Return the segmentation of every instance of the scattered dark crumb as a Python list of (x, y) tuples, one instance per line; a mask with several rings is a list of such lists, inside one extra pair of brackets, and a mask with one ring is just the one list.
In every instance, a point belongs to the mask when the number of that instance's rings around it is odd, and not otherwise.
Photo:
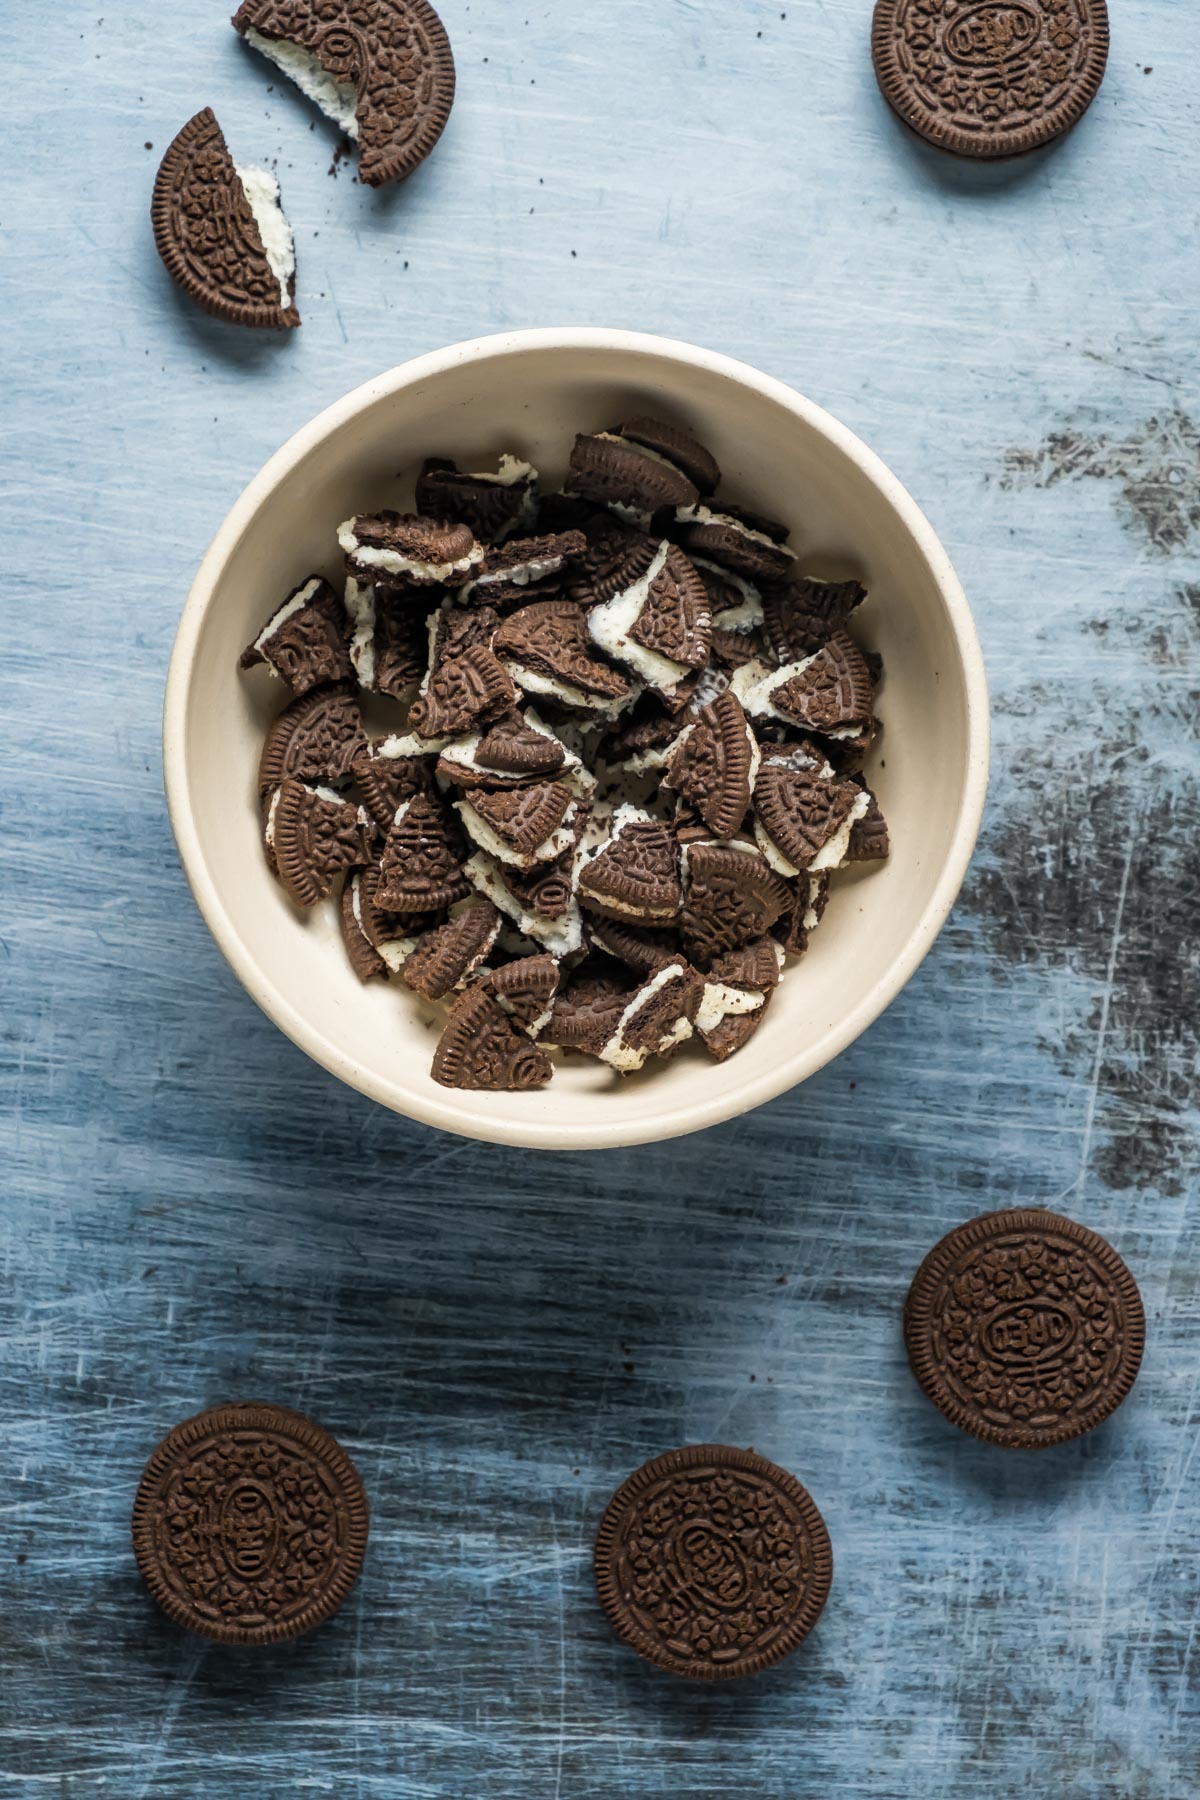
[(26, 1564), (27, 1560), (27, 1553), (22, 1552), (17, 1554), (16, 1559), (18, 1565), (22, 1566)]
[(570, 253), (572, 258), (577, 258), (577, 252), (573, 248)]
[(581, 1474), (581, 1470), (578, 1468), (574, 1468), (572, 1472), (574, 1476), (578, 1476)]
[(145, 149), (148, 151), (153, 150), (154, 147), (152, 141), (146, 141), (145, 145)]
[(158, 1265), (152, 1265), (143, 1271), (142, 1279), (149, 1279), (158, 1273)]
[(752, 1384), (757, 1382), (757, 1377), (754, 1373), (749, 1376), (749, 1380)]
[(625, 1373), (631, 1375), (635, 1373), (635, 1366), (633, 1362), (625, 1361), (622, 1366)]
[(775, 1285), (780, 1286), (786, 1286), (788, 1278), (784, 1276), (776, 1277)]
[(1153, 66), (1146, 66), (1143, 70), (1144, 75), (1150, 75), (1153, 71)]
[(857, 1082), (852, 1080), (849, 1084), (850, 1091), (855, 1091), (857, 1086)]

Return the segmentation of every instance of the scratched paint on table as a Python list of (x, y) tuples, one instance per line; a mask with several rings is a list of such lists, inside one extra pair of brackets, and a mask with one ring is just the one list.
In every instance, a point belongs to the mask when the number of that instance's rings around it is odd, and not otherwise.
[[(0, 285), (8, 358), (0, 510), (7, 601), (0, 675), (0, 1027), (5, 1203), (0, 1219), (0, 1795), (172, 1800), (317, 1794), (390, 1800), (1008, 1800), (1193, 1800), (1200, 1787), (1200, 1276), (1197, 1253), (1197, 638), (1200, 633), (1194, 207), (1188, 184), (1200, 13), (1158, 0), (1120, 8), (1107, 83), (1080, 129), (1048, 153), (993, 170), (955, 165), (905, 136), (874, 89), (866, 6), (614, 0), (581, 24), (576, 9), (443, 0), (459, 63), (459, 102), (437, 156), (399, 192), (364, 191), (328, 126), (235, 40), (221, 8), (175, 0), (166, 54), (159, 12), (123, 1), (87, 17), (10, 0), (0, 19), (8, 89)], [(805, 1088), (696, 1140), (612, 1156), (534, 1157), (447, 1140), (376, 1109), (308, 1063), (258, 1013), (227, 972), (186, 893), (162, 810), (158, 729), (162, 683), (181, 600), (208, 536), (264, 457), (323, 404), (396, 360), (487, 329), (563, 322), (622, 324), (711, 344), (795, 383), (863, 433), (929, 510), (973, 598), (995, 695), (996, 773), (980, 853), (960, 906), (918, 978), (868, 1036)], [(347, 1444), (372, 1494), (374, 1528), (364, 1581), (338, 1621), (308, 1641), (251, 1659), (186, 1640), (156, 1614), (134, 1576), (127, 1519), (140, 1467), (166, 1427), (208, 1402), (252, 1395), (307, 1408)], [(1111, 1238), (1140, 1277), (1151, 1327), (1144, 1373), (1127, 1406), (1094, 1437), (1036, 1458), (999, 1456), (946, 1428), (907, 1375), (898, 1309), (924, 1250), (962, 1217), (1015, 1199), (1062, 1206)], [(743, 1689), (690, 1690), (640, 1665), (611, 1638), (590, 1590), (590, 1538), (614, 1485), (655, 1451), (709, 1437), (757, 1447), (801, 1476), (829, 1521), (837, 1562), (830, 1608), (795, 1660)], [(277, 167), (298, 240), (302, 329), (291, 342), (236, 336), (175, 296), (146, 224), (153, 169), (175, 130), (212, 103), (239, 158)], [(49, 68), (60, 157), (38, 157)]]

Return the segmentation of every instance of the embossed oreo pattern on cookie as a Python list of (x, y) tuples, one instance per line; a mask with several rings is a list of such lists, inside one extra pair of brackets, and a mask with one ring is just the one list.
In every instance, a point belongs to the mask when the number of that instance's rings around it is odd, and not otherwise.
[(974, 1436), (1009, 1449), (1036, 1449), (1057, 1445), (1094, 1429), (1125, 1400), (1138, 1374), (1145, 1342), (1145, 1317), (1137, 1285), (1122, 1259), (1102, 1237), (1062, 1216), (1038, 1210), (1013, 1210), (982, 1216), (952, 1231), (929, 1254), (913, 1282), (904, 1311), (905, 1342), (913, 1371), (924, 1392), (952, 1423)]
[(273, 1405), (240, 1404), (213, 1408), (176, 1427), (154, 1451), (142, 1478), (133, 1509), (132, 1542), (139, 1570), (156, 1602), (176, 1623), (213, 1641), (234, 1646), (261, 1646), (300, 1637), (330, 1618), (345, 1601), (361, 1570), (369, 1533), (368, 1501), (355, 1468), (341, 1448), (318, 1424)]
[(291, 255), (291, 270), (284, 275), (273, 267), (243, 176), (257, 180), (266, 205), (278, 204), (278, 184), (262, 171), (238, 170), (213, 112), (206, 108), (185, 125), (168, 149), (158, 172), (152, 203), (152, 223), (156, 246), (169, 273), (184, 292), (215, 316), (229, 323), (256, 328), (291, 329), (301, 324), (294, 297), (295, 275), (294, 247), (285, 222), (279, 228)]
[(883, 95), (905, 123), (936, 146), (972, 158), (995, 158), (1023, 154), (1049, 141), (1073, 126), (1092, 103), (1104, 76), (1110, 42), (1106, 0), (876, 0), (872, 39), (874, 66)]
[(595, 1573), (600, 1601), (617, 1635), (647, 1660), (676, 1675), (699, 1681), (723, 1681), (756, 1674), (794, 1653), (813, 1628), (826, 1604), (832, 1583), (833, 1559), (827, 1528), (812, 1498), (796, 1478), (755, 1452), (716, 1445), (686, 1447), (648, 1462), (625, 1482), (609, 1504), (599, 1530), (595, 1552)]
[[(244, 0), (233, 20), (235, 28), (290, 76), (303, 79), (305, 89), (360, 146), (359, 179), (372, 187), (405, 179), (432, 151), (446, 126), (455, 96), (455, 64), (443, 23), (427, 0)], [(298, 69), (292, 46), (299, 46), (318, 67)]]

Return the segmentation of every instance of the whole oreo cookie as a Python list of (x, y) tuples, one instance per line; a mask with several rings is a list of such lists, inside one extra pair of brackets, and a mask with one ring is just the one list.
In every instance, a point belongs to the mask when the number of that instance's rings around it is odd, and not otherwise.
[(906, 124), (934, 146), (968, 157), (990, 159), (1022, 154), (1043, 145), (1072, 127), (1089, 107), (1103, 80), (1110, 43), (1106, 0), (883, 0), (877, 0), (872, 35), (873, 62), (883, 96)]
[(294, 299), (296, 266), (293, 235), (279, 207), (279, 182), (266, 171), (236, 166), (213, 111), (205, 109), (186, 124), (167, 150), (157, 175), (152, 204), (152, 222), (156, 246), (169, 273), (183, 291), (216, 317), (241, 326), (291, 329), (301, 323)]
[(349, 1457), (319, 1425), (275, 1405), (239, 1404), (211, 1408), (178, 1426), (159, 1444), (144, 1472), (133, 1508), (133, 1549), (141, 1575), (158, 1605), (178, 1624), (213, 1641), (232, 1646), (261, 1646), (301, 1637), (330, 1618), (344, 1602), (360, 1573), (368, 1540), (369, 1509), (362, 1483)]
[(923, 1391), (951, 1423), (974, 1436), (1009, 1449), (1036, 1449), (1057, 1445), (1088, 1432), (1110, 1416), (1129, 1394), (1139, 1370), (1145, 1342), (1145, 1317), (1136, 1282), (1118, 1253), (1095, 1233), (1058, 1214), (1037, 1210), (1009, 1210), (981, 1216), (952, 1231), (929, 1253), (916, 1276), (905, 1304), (904, 1333), (910, 1364)]
[(796, 1478), (755, 1452), (717, 1445), (688, 1446), (647, 1462), (620, 1487), (605, 1512), (595, 1548), (595, 1574), (600, 1601), (617, 1635), (645, 1659), (674, 1674), (698, 1681), (728, 1680), (757, 1674), (790, 1656), (814, 1628), (830, 1593), (834, 1563), (827, 1528), (812, 1498)]
[(432, 151), (446, 126), (455, 96), (455, 64), (442, 21), (427, 0), (244, 0), (232, 22), (247, 41), (271, 60), (360, 147), (359, 178), (372, 187), (407, 178)]

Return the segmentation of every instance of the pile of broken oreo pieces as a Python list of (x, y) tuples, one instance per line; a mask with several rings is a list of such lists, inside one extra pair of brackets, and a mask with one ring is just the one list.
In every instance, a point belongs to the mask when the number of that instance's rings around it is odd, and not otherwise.
[[(444, 459), (426, 461), (416, 487), (417, 513), (358, 515), (339, 529), (347, 576), (344, 597), (316, 575), (288, 596), (241, 659), (283, 678), (296, 696), (269, 729), (258, 772), (267, 859), (290, 899), (304, 908), (328, 898), (340, 878), (343, 941), (360, 981), (396, 977), (427, 1001), (451, 1003), (432, 1069), (445, 1087), (516, 1091), (542, 1087), (554, 1073), (546, 1047), (585, 1054), (626, 1075), (696, 1039), (721, 1062), (747, 1043), (761, 1023), (789, 958), (802, 955), (825, 910), (834, 871), (888, 856), (888, 830), (860, 769), (875, 736), (879, 662), (846, 629), (864, 588), (805, 577), (783, 526), (715, 496), (721, 474), (711, 454), (684, 428), (643, 417), (576, 440), (565, 489), (541, 496), (534, 468), (506, 455), (495, 473), (466, 474)], [(360, 709), (364, 690), (407, 706), (402, 730), (369, 742)]]

